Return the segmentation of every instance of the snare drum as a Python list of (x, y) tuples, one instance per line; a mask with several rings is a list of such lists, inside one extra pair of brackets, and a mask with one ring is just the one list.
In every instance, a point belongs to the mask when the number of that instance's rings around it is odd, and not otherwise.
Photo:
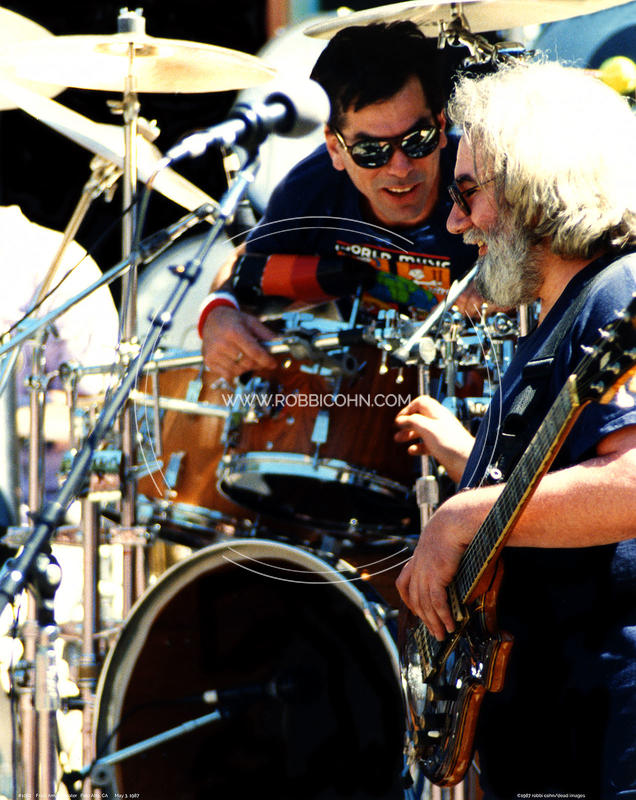
[[(108, 797), (137, 795), (141, 798), (248, 798), (258, 794), (284, 800), (342, 798), (397, 800), (404, 797), (401, 785), (404, 710), (395, 642), (383, 620), (382, 608), (355, 573), (341, 563), (334, 566), (302, 549), (266, 540), (239, 539), (206, 547), (167, 571), (134, 606), (102, 669), (97, 689), (95, 737), (98, 756), (138, 743), (219, 709), (223, 718), (109, 766), (98, 766), (91, 776), (94, 784), (105, 788)], [(218, 705), (203, 702), (214, 689), (221, 697)]]
[(308, 372), (306, 364), (281, 362), (278, 368), (237, 391), (233, 407), (233, 427), (226, 435), (226, 451), (219, 467), (220, 489), (237, 503), (269, 515), (338, 534), (382, 535), (409, 532), (417, 525), (418, 517), (413, 495), (416, 462), (393, 440), (395, 415), (417, 395), (415, 369), (407, 369), (404, 382), (397, 382), (398, 371), (394, 368), (382, 375), (379, 352), (371, 346), (351, 350), (362, 367), (353, 378), (344, 377), (339, 385), (332, 379)]

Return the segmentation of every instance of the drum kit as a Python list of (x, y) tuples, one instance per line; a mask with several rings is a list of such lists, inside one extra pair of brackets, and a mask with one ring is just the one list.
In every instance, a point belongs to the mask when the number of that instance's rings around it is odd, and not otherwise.
[[(431, 786), (403, 773), (404, 714), (395, 637), (399, 601), (393, 582), (414, 547), (420, 523), (437, 504), (444, 477), (426, 457), (410, 464), (393, 441), (392, 421), (401, 407), (433, 384), (444, 388), (445, 401), (468, 426), (482, 414), (527, 322), (499, 314), (471, 322), (451, 307), (473, 276), (472, 271), (423, 322), (387, 309), (371, 316), (357, 297), (346, 321), (326, 308), (281, 314), (278, 337), (266, 344), (279, 366), (266, 374), (245, 376), (233, 387), (209, 382), (192, 332), (198, 300), (232, 248), (222, 229), (256, 173), (254, 164), (237, 196), (217, 202), (174, 171), (151, 141), (157, 133), (140, 119), (138, 92), (266, 91), (276, 71), (260, 58), (214, 46), (147, 36), (141, 11), (121, 10), (116, 35), (55, 37), (28, 20), (0, 9), (14, 42), (0, 47), (0, 107), (21, 109), (95, 154), (92, 177), (63, 237), (71, 242), (93, 198), (123, 179), (123, 261), (82, 294), (17, 331), (1, 348), (3, 386), (22, 342), (41, 339), (40, 331), (93, 290), (124, 274), (120, 346), (115, 364), (61, 366), (75, 436), (55, 502), (40, 508), (38, 478), (43, 392), (36, 388), (31, 406), (31, 527), (6, 534), (19, 553), (0, 574), (2, 609), (29, 585), (29, 606), (20, 632), (24, 645), (19, 692), (21, 768), (16, 771), (21, 795), (55, 795), (62, 780), (70, 795), (162, 797), (248, 796), (256, 785), (281, 797), (431, 797)], [(603, 0), (478, 0), (438, 3), (413, 0), (314, 24), (308, 34), (328, 37), (345, 25), (413, 18), (427, 34), (468, 48), (473, 60), (507, 56), (476, 33), (587, 13), (620, 3)], [(63, 514), (79, 497), (82, 522), (69, 537), (83, 548), (83, 618), (78, 632), (65, 632), (80, 695), (64, 704), (82, 709), (81, 767), (60, 769), (57, 726), (60, 703), (55, 652), (59, 638), (53, 604), (61, 573), (48, 545), (69, 536)], [(138, 279), (140, 223), (134, 201), (139, 180), (191, 211), (157, 245), (147, 243), (150, 265)], [(94, 123), (51, 98), (68, 87), (121, 92), (122, 127)], [(122, 549), (122, 603), (115, 633), (102, 631), (99, 562), (103, 543)], [(103, 397), (81, 400), (76, 387), (89, 375), (105, 376), (113, 386)], [(212, 233), (171, 242), (203, 219), (213, 223)], [(149, 571), (150, 553), (162, 549), (176, 563)], [(162, 310), (153, 305), (167, 281), (174, 288)], [(54, 259), (39, 300), (53, 283), (60, 260)], [(187, 287), (202, 268), (203, 276), (193, 293)], [(34, 364), (33, 386), (42, 377)]]

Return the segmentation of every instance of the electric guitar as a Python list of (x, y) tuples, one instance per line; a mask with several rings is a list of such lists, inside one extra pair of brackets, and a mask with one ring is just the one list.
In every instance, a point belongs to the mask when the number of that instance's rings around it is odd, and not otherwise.
[(502, 690), (508, 658), (513, 644), (511, 635), (497, 629), (495, 605), (503, 570), (498, 558), (510, 532), (584, 406), (593, 401), (607, 403), (636, 370), (636, 295), (616, 320), (600, 331), (601, 336), (594, 346), (584, 349), (585, 355), (558, 395), (541, 425), (508, 479), (501, 494), (461, 558), (456, 576), (448, 588), (448, 597), (457, 628), (441, 642), (435, 639), (420, 620), (408, 612), (403, 615), (400, 636), (400, 660), (407, 715), (406, 756), (410, 764), (419, 764), (420, 771), (433, 783), (442, 786), (454, 785), (462, 779), (471, 763), (478, 713), (486, 692), (496, 692)]

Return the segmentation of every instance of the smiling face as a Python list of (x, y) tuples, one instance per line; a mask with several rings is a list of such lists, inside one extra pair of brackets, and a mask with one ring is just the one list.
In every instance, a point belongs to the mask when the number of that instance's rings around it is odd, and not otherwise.
[(441, 129), (440, 145), (434, 152), (424, 158), (412, 159), (405, 155), (399, 147), (395, 147), (390, 160), (385, 166), (369, 169), (358, 166), (329, 129), (325, 131), (327, 146), (334, 168), (341, 171), (345, 170), (353, 183), (363, 196), (365, 211), (370, 218), (388, 227), (406, 227), (421, 223), (430, 215), (438, 200), (440, 176), (440, 150), (447, 143), (443, 129), (445, 122), (443, 113), (436, 119), (429, 107), (419, 79), (412, 76), (401, 90), (388, 100), (369, 105), (357, 111), (350, 109), (345, 113), (339, 129), (346, 144), (350, 146), (357, 141), (368, 138), (384, 139), (404, 134), (418, 124), (439, 124)]
[(501, 306), (515, 306), (536, 300), (543, 282), (543, 275), (540, 262), (541, 249), (531, 243), (528, 233), (515, 223), (509, 210), (499, 208), (495, 195), (495, 183), (479, 164), (477, 169), (473, 150), (464, 136), (459, 143), (455, 171), (455, 181), (469, 208), (470, 213), (466, 214), (454, 203), (448, 218), (447, 227), (451, 233), (461, 234), (465, 243), (478, 245), (478, 250), (476, 288), (486, 300)]

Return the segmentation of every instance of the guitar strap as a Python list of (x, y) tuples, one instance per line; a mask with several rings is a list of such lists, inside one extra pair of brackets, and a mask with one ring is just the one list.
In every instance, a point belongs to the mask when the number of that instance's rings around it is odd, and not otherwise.
[[(567, 333), (571, 328), (604, 268), (616, 256), (612, 254), (601, 257), (595, 262), (600, 266), (584, 282), (578, 294), (564, 312), (551, 333), (532, 359), (524, 366), (522, 374), (524, 387), (515, 398), (509, 411), (503, 421), (497, 448), (487, 472), (487, 481), (492, 483), (507, 480), (521, 456), (528, 446), (540, 422), (548, 411), (548, 400), (545, 396), (549, 378), (558, 350)], [(532, 419), (537, 421), (534, 427), (529, 424)]]

